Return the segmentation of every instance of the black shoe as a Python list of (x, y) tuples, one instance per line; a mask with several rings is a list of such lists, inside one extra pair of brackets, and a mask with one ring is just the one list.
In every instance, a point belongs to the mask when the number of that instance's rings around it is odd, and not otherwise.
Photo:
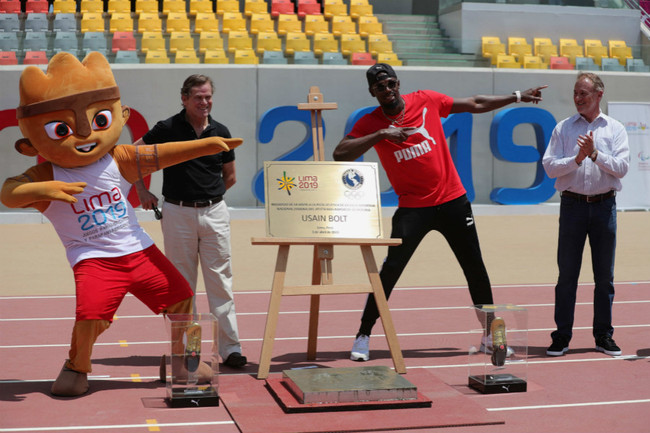
[(621, 348), (617, 346), (615, 342), (611, 337), (607, 335), (603, 335), (596, 338), (596, 350), (604, 353), (611, 356), (618, 356), (622, 354)]
[(546, 354), (549, 356), (561, 356), (565, 354), (568, 350), (569, 343), (569, 339), (561, 335), (553, 337), (552, 345), (547, 349)]
[(245, 366), (247, 362), (247, 358), (246, 357), (241, 355), (241, 353), (237, 352), (232, 352), (224, 362), (224, 364), (230, 367), (235, 368), (241, 368)]
[(505, 363), (508, 351), (507, 352), (506, 331), (506, 326), (504, 320), (500, 317), (496, 317), (491, 324), (492, 346), (492, 352), (491, 361), (494, 366), (503, 366)]

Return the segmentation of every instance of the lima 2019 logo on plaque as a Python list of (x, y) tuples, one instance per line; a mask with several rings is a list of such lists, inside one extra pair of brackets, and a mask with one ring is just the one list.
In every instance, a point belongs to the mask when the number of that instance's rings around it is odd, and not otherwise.
[(347, 188), (351, 190), (355, 190), (359, 189), (363, 185), (364, 179), (363, 175), (357, 170), (353, 168), (349, 168), (343, 173), (342, 178), (343, 183)]

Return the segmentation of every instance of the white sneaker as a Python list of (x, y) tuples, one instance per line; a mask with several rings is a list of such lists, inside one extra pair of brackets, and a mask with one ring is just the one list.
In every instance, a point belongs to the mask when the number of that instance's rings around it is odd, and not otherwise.
[(361, 334), (357, 337), (354, 342), (352, 347), (350, 359), (354, 361), (369, 361), (369, 336)]

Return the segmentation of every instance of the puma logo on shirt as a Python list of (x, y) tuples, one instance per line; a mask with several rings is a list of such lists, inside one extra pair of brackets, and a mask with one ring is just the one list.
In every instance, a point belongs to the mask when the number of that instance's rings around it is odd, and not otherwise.
[(422, 125), (416, 128), (411, 134), (412, 135), (420, 133), (425, 139), (425, 140), (413, 146), (395, 151), (394, 154), (397, 162), (407, 161), (411, 159), (416, 158), (426, 153), (431, 151), (431, 146), (429, 140), (435, 145), (437, 144), (434, 138), (430, 136), (427, 129), (425, 127), (425, 119), (427, 108), (425, 107), (422, 114)]

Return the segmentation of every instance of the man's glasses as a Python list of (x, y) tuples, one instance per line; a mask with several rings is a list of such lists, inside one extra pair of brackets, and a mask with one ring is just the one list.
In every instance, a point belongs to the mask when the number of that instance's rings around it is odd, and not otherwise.
[(375, 91), (380, 92), (382, 92), (388, 89), (392, 90), (396, 88), (398, 84), (398, 80), (392, 79), (390, 80), (386, 80), (386, 81), (382, 83), (378, 83), (373, 86)]

